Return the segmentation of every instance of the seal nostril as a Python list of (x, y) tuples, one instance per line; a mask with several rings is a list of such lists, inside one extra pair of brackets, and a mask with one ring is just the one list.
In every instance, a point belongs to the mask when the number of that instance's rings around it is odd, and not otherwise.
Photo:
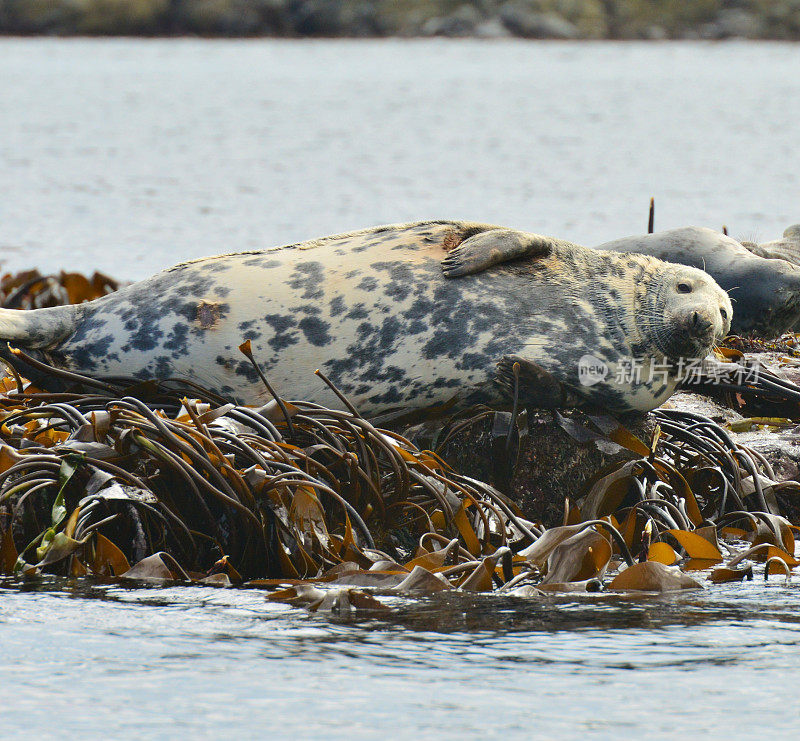
[(696, 310), (692, 315), (692, 327), (697, 328), (699, 324), (700, 319), (699, 314)]

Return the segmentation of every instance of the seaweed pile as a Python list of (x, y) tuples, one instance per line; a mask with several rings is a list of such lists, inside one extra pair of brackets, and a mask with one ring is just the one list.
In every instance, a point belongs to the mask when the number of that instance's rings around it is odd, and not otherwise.
[(120, 288), (122, 284), (110, 277), (98, 272), (89, 277), (77, 272), (66, 272), (62, 271), (58, 274), (45, 275), (34, 269), (13, 274), (7, 273), (0, 277), (0, 307), (14, 309), (35, 309), (70, 304), (75, 304), (99, 298)]
[[(755, 563), (765, 577), (795, 569), (795, 525), (784, 515), (795, 510), (800, 483), (778, 481), (769, 461), (710, 419), (690, 412), (664, 409), (654, 412), (655, 430), (646, 442), (616, 422), (597, 429), (573, 430), (576, 444), (623, 447), (634, 455), (597, 472), (564, 505), (563, 524), (553, 527), (529, 520), (514, 501), (493, 487), (455, 472), (435, 451), (419, 449), (397, 431), (375, 428), (331, 385), (346, 411), (281, 398), (263, 377), (246, 342), (240, 347), (259, 373), (273, 400), (259, 408), (241, 406), (184, 380), (138, 382), (87, 378), (46, 366), (15, 349), (10, 357), (54, 376), (68, 389), (55, 394), (32, 386), (13, 366), (0, 384), (0, 573), (23, 579), (51, 573), (62, 577), (243, 585), (268, 589), (270, 599), (319, 610), (386, 609), (384, 595), (424, 595), (448, 589), (540, 598), (552, 592), (659, 591), (701, 587), (701, 579), (717, 582), (753, 578)], [(778, 399), (800, 414), (798, 386), (766, 376), (728, 391)]]
[[(793, 524), (780, 515), (779, 498), (796, 496), (800, 483), (778, 481), (762, 455), (738, 444), (717, 423), (689, 412), (656, 411), (657, 429), (647, 445), (621, 427), (593, 438), (622, 445), (640, 456), (595, 474), (574, 502), (566, 502), (563, 526), (547, 528), (526, 519), (515, 503), (490, 486), (457, 474), (433, 451), (419, 450), (396, 432), (375, 428), (342, 398), (349, 411), (332, 410), (307, 402), (275, 399), (259, 409), (231, 404), (207, 391), (179, 382), (144, 382), (127, 388), (85, 377), (74, 378), (93, 392), (44, 393), (16, 375), (2, 381), (0, 439), (0, 571), (21, 576), (43, 573), (109, 578), (182, 580), (281, 588), (271, 598), (315, 606), (374, 605), (364, 586), (391, 593), (426, 593), (447, 589), (539, 595), (552, 591), (592, 591), (606, 588), (659, 590), (699, 586), (686, 571), (722, 564), (726, 549), (733, 559), (709, 575), (714, 581), (752, 576), (752, 568), (736, 568), (743, 561), (767, 561), (765, 572), (795, 568)], [(320, 585), (338, 586), (332, 598)]]

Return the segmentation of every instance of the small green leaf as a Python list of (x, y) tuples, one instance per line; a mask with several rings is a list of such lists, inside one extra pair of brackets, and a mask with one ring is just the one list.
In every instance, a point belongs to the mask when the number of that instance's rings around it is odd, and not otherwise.
[(59, 474), (59, 480), (60, 488), (55, 500), (52, 508), (51, 519), (52, 528), (56, 527), (63, 521), (67, 514), (65, 502), (64, 491), (69, 482), (84, 460), (82, 455), (68, 454), (62, 459)]

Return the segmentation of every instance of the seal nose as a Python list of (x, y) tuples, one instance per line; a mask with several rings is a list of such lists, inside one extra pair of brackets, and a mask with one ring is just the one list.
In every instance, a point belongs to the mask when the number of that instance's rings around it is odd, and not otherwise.
[(707, 317), (695, 310), (691, 316), (691, 328), (694, 333), (700, 335), (707, 333), (713, 326), (713, 322)]

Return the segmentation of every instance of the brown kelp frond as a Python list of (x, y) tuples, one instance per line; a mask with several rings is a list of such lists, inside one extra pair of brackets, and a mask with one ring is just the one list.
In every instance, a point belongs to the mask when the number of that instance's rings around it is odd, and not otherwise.
[[(159, 552), (168, 553), (188, 575), (206, 574), (223, 558), (244, 578), (313, 577), (349, 560), (367, 568), (377, 561), (410, 561), (418, 555), (417, 542), (430, 533), (461, 542), (470, 559), (526, 537), (505, 514), (511, 505), (487, 484), (457, 478), (434, 452), (420, 450), (394, 432), (378, 429), (356, 413), (326, 409), (314, 404), (277, 399), (258, 409), (191, 399), (169, 391), (164, 385), (129, 388), (127, 397), (112, 395), (113, 387), (100, 385), (90, 394), (48, 394), (7, 377), (0, 400), (0, 526), (4, 540), (4, 571), (120, 575), (120, 569)], [(117, 547), (117, 559), (107, 559), (109, 542)], [(210, 400), (215, 394), (203, 392), (196, 394)]]
[(75, 272), (61, 272), (55, 275), (42, 275), (37, 269), (11, 274), (4, 274), (0, 279), (0, 307), (12, 309), (32, 309), (80, 303), (98, 298), (117, 290), (122, 284), (110, 277), (96, 271), (90, 278)]

